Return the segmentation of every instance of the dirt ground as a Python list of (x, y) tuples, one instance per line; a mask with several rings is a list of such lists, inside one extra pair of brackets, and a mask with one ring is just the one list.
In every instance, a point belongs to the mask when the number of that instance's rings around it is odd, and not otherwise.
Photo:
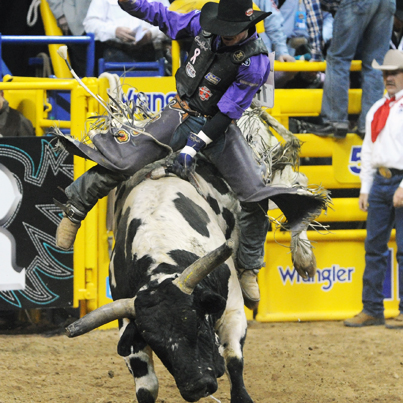
[[(303, 403), (352, 402), (356, 403), (403, 402), (403, 331), (386, 329), (382, 326), (357, 329), (347, 328), (340, 322), (266, 323), (250, 322), (245, 349), (245, 382), (248, 390), (255, 403)], [(0, 403), (22, 402), (27, 403), (51, 402), (98, 403), (136, 403), (134, 384), (122, 358), (116, 352), (118, 330), (106, 330), (97, 330), (76, 339), (69, 339), (63, 335), (48, 337), (39, 334), (29, 335), (10, 335), (0, 334)], [(160, 382), (159, 403), (179, 403), (183, 402), (171, 376), (156, 358), (156, 370)], [(229, 402), (229, 383), (225, 376), (219, 380), (219, 389), (213, 396), (199, 400), (204, 403)]]

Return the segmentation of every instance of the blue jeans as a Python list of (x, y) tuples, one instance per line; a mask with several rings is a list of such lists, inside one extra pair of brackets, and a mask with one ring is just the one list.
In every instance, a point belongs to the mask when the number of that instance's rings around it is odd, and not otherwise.
[(321, 116), (325, 122), (341, 128), (348, 128), (348, 97), (350, 66), (360, 44), (361, 47), (362, 61), (362, 91), (361, 112), (358, 122), (358, 130), (364, 132), (366, 115), (369, 109), (378, 99), (382, 98), (384, 89), (381, 71), (373, 69), (371, 65), (374, 58), (381, 64), (388, 49), (392, 31), (393, 17), (395, 10), (395, 0), (342, 0), (334, 18), (332, 40), (326, 58), (327, 65), (323, 93)]
[(388, 248), (387, 244), (390, 238), (391, 230), (395, 224), (396, 234), (397, 252), (396, 256), (399, 267), (399, 294), (400, 302), (399, 306), (400, 312), (403, 312), (403, 208), (397, 208), (393, 207), (393, 196), (403, 178), (403, 175), (398, 175), (388, 179), (376, 174), (368, 199), (367, 235), (365, 243), (365, 269), (363, 279), (363, 288), (362, 299), (364, 308), (364, 312), (372, 316), (379, 317), (384, 317), (383, 292), (383, 284), (387, 267)]

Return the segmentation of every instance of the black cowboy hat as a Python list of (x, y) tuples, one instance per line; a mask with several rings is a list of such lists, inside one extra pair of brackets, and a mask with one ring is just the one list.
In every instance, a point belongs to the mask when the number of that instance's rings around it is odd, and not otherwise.
[(234, 36), (248, 29), (269, 16), (272, 12), (266, 12), (254, 10), (252, 0), (221, 0), (219, 3), (211, 2), (206, 3), (201, 9), (200, 22), (201, 26), (205, 31), (222, 36)]

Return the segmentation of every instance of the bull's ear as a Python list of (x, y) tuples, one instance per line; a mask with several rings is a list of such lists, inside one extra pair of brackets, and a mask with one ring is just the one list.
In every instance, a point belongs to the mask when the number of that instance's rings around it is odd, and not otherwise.
[(206, 313), (211, 314), (215, 314), (225, 310), (226, 305), (226, 301), (223, 297), (216, 293), (209, 290), (203, 290), (201, 294), (200, 301), (203, 308)]

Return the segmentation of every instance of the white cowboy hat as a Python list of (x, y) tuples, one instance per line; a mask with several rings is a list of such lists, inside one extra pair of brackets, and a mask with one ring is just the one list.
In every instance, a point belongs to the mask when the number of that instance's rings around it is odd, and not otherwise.
[(403, 69), (403, 52), (399, 50), (396, 50), (392, 49), (387, 52), (384, 59), (383, 64), (381, 65), (374, 59), (372, 63), (372, 67), (375, 69), (380, 70), (394, 70)]

